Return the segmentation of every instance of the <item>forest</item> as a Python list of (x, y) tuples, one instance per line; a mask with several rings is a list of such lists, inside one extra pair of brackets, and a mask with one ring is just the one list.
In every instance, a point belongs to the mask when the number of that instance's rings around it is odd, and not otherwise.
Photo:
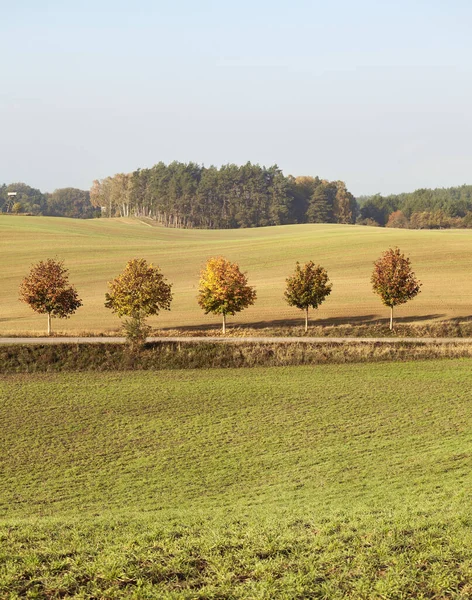
[(0, 186), (0, 212), (10, 214), (23, 214), (51, 216), (60, 216), (74, 218), (91, 218), (101, 216), (101, 209), (93, 207), (90, 201), (90, 192), (74, 188), (66, 188), (58, 189), (51, 193), (45, 193), (24, 183), (12, 183), (8, 185), (4, 184)]
[(148, 169), (138, 170), (130, 174), (121, 174), (94, 181), (90, 194), (92, 205), (102, 208), (103, 216), (135, 216), (152, 218), (166, 226), (208, 228), (240, 228), (311, 222), (344, 223), (354, 223), (357, 216), (357, 202), (342, 181), (330, 181), (314, 177), (299, 177), (285, 176), (276, 165), (267, 168), (249, 162), (241, 166), (230, 164), (219, 167), (206, 167), (193, 163), (174, 162), (168, 165), (161, 162)]
[(430, 189), (421, 188), (411, 193), (383, 196), (379, 194), (358, 198), (359, 208), (358, 224), (415, 229), (435, 229), (472, 227), (472, 185), (463, 185), (458, 187)]
[(256, 227), (301, 223), (334, 223), (417, 229), (459, 228), (472, 227), (472, 185), (463, 185), (458, 187), (431, 189), (422, 188), (410, 193), (384, 196), (380, 194), (355, 198), (342, 180), (332, 181), (318, 177), (285, 175), (277, 165), (266, 167), (248, 162), (240, 166), (233, 164), (206, 167), (193, 162), (185, 163), (175, 161), (167, 165), (160, 162), (150, 168), (138, 169), (131, 173), (120, 173), (93, 182), (90, 192), (74, 188), (57, 189), (51, 193), (44, 193), (23, 183), (14, 183), (0, 186), (0, 213), (25, 214), (81, 218), (133, 216), (152, 219), (167, 227), (218, 229)]

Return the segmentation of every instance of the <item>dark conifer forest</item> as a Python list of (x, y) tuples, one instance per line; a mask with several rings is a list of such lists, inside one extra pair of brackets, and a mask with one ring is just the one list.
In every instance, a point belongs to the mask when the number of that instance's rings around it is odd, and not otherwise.
[(357, 202), (342, 181), (329, 181), (315, 177), (299, 177), (285, 176), (277, 166), (267, 167), (249, 163), (242, 166), (230, 164), (219, 167), (204, 167), (194, 163), (182, 163), (174, 162), (168, 165), (161, 162), (149, 169), (138, 170), (130, 174), (119, 174), (93, 183), (91, 191), (91, 200), (93, 205), (102, 209), (104, 216), (135, 216), (152, 218), (166, 226), (208, 228), (230, 228), (253, 227), (309, 222), (354, 223), (357, 216)]

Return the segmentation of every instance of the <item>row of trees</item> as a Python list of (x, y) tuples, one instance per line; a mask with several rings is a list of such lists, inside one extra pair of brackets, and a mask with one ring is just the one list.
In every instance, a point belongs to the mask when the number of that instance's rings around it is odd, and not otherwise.
[(66, 188), (58, 189), (51, 193), (44, 193), (23, 183), (15, 183), (0, 186), (0, 212), (16, 214), (25, 214), (52, 216), (60, 216), (74, 218), (93, 218), (101, 215), (101, 210), (92, 206), (90, 199), (90, 192), (74, 188)]
[(359, 198), (359, 213), (358, 222), (362, 224), (401, 228), (422, 229), (463, 228), (472, 227), (472, 186), (464, 185), (463, 186), (444, 189), (419, 189), (412, 193), (386, 196), (377, 195)]
[(168, 165), (161, 162), (152, 167), (127, 174), (121, 173), (94, 182), (90, 192), (91, 202), (96, 207), (101, 207), (103, 216), (134, 216), (151, 218), (166, 226), (177, 227), (224, 228), (254, 227), (307, 222), (354, 223), (357, 215), (357, 202), (342, 181), (329, 181), (314, 177), (300, 177), (284, 176), (281, 170), (275, 165), (268, 168), (249, 162), (242, 166), (231, 164), (220, 167), (206, 167), (193, 163), (174, 162)]
[[(146, 321), (149, 316), (156, 315), (162, 310), (169, 310), (173, 299), (172, 284), (168, 283), (160, 269), (142, 258), (130, 260), (121, 274), (108, 283), (109, 290), (105, 296), (105, 306), (120, 317), (127, 317), (124, 323), (124, 330), (129, 341), (143, 343), (150, 331)], [(200, 276), (197, 300), (204, 313), (221, 314), (223, 319), (222, 332), (226, 333), (226, 317), (237, 313), (254, 304), (257, 292), (248, 282), (246, 274), (242, 273), (238, 265), (223, 258), (210, 258)], [(33, 266), (22, 282), (20, 288), (20, 299), (37, 312), (48, 316), (48, 334), (51, 334), (51, 321), (52, 317), (67, 318), (83, 305), (76, 289), (69, 283), (68, 272), (62, 261), (48, 259)], [(393, 308), (413, 298), (420, 292), (421, 285), (411, 268), (410, 260), (397, 248), (387, 250), (375, 263), (371, 279), (374, 292), (378, 294), (384, 304), (391, 308), (389, 329), (393, 329)], [(326, 269), (310, 260), (303, 266), (297, 262), (295, 272), (286, 279), (285, 300), (305, 313), (305, 333), (308, 329), (309, 308), (316, 309), (330, 295), (332, 288)]]

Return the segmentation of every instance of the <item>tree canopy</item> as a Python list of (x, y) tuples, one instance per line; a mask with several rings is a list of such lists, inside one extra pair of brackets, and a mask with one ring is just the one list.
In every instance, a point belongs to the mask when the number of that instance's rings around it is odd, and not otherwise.
[(82, 304), (75, 287), (69, 284), (68, 270), (64, 266), (63, 260), (48, 259), (32, 266), (29, 275), (24, 278), (20, 286), (20, 300), (28, 304), (35, 312), (48, 315), (48, 334), (51, 335), (51, 318), (69, 318)]
[(256, 298), (256, 292), (254, 288), (249, 286), (246, 275), (241, 272), (237, 263), (232, 263), (222, 257), (209, 259), (201, 273), (197, 301), (206, 313), (221, 314), (223, 318), (223, 334), (226, 330), (226, 315), (233, 315), (253, 304)]
[(75, 218), (90, 218), (100, 216), (101, 211), (93, 207), (90, 201), (90, 192), (74, 188), (67, 188), (57, 189), (52, 193), (44, 193), (23, 183), (12, 183), (12, 184), (0, 186), (0, 212), (9, 213), (14, 212), (48, 216), (59, 216)]
[(299, 262), (296, 263), (295, 273), (286, 279), (286, 290), (284, 294), (286, 300), (289, 305), (294, 306), (305, 311), (305, 333), (308, 329), (308, 311), (310, 307), (316, 310), (331, 292), (333, 286), (329, 282), (328, 274), (322, 266), (316, 265), (313, 261), (309, 261), (305, 265), (301, 266)]
[[(276, 164), (268, 167), (248, 162), (243, 165), (228, 164), (217, 167), (175, 161), (169, 164), (158, 163), (151, 167), (128, 173), (119, 173), (94, 182), (89, 192), (68, 186), (46, 194), (21, 182), (0, 186), (0, 212), (13, 213), (13, 206), (18, 213), (79, 218), (133, 216), (152, 219), (168, 227), (203, 228), (211, 229), (253, 227), (301, 223), (330, 223), (372, 225), (423, 229), (472, 227), (472, 185), (433, 189), (422, 188), (410, 193), (383, 196), (379, 194), (355, 198), (342, 180), (331, 181), (315, 176), (286, 176)], [(401, 211), (401, 218), (390, 216)]]
[(135, 258), (128, 261), (123, 272), (107, 284), (110, 291), (106, 293), (105, 307), (110, 309), (120, 317), (127, 316), (134, 318), (139, 318), (156, 315), (162, 310), (169, 310), (172, 299), (171, 284), (167, 283), (159, 267), (155, 267), (142, 258)]
[[(149, 217), (167, 226), (178, 227), (222, 228), (254, 227), (324, 220), (328, 222), (354, 223), (357, 213), (357, 206), (354, 196), (348, 192), (344, 183), (340, 181), (331, 182), (311, 177), (296, 178), (284, 175), (277, 165), (263, 167), (249, 162), (241, 166), (230, 164), (217, 168), (213, 166), (204, 167), (194, 163), (184, 163), (174, 162), (168, 165), (161, 162), (148, 169), (138, 170), (129, 174), (119, 173), (112, 177), (94, 181), (91, 191), (91, 200), (94, 206), (101, 208), (105, 216), (128, 216)], [(311, 198), (316, 190), (319, 197), (323, 197), (323, 207), (306, 212), (312, 203), (317, 202)]]
[(135, 258), (128, 261), (123, 272), (114, 279), (108, 283), (109, 291), (105, 295), (105, 307), (110, 309), (120, 317), (130, 317), (130, 321), (125, 322), (124, 328), (129, 340), (133, 342), (140, 342), (145, 340), (148, 329), (145, 322), (147, 317), (158, 314), (162, 310), (169, 310), (173, 296), (171, 291), (172, 285), (167, 282), (159, 268), (147, 263), (144, 258)]
[[(370, 224), (371, 219), (381, 226), (417, 229), (434, 229), (460, 227), (471, 227), (472, 219), (472, 185), (464, 185), (459, 187), (428, 189), (422, 188), (410, 193), (385, 196), (379, 194), (359, 198), (359, 223), (364, 224)], [(397, 213), (392, 220), (391, 215)], [(400, 211), (401, 219), (397, 218)]]
[(405, 256), (398, 248), (389, 248), (374, 264), (374, 269), (371, 278), (371, 282), (375, 293), (379, 295), (384, 305), (390, 307), (391, 311), (390, 318), (390, 329), (393, 329), (393, 308), (406, 302), (414, 298), (420, 291), (421, 284), (417, 279), (410, 265), (410, 259)]

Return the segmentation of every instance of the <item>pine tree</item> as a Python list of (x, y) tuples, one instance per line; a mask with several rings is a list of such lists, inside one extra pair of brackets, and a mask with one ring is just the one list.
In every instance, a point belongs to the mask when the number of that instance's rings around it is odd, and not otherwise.
[(332, 212), (329, 200), (329, 196), (325, 186), (319, 185), (312, 194), (307, 211), (307, 221), (313, 223), (326, 223), (331, 221), (332, 216)]

